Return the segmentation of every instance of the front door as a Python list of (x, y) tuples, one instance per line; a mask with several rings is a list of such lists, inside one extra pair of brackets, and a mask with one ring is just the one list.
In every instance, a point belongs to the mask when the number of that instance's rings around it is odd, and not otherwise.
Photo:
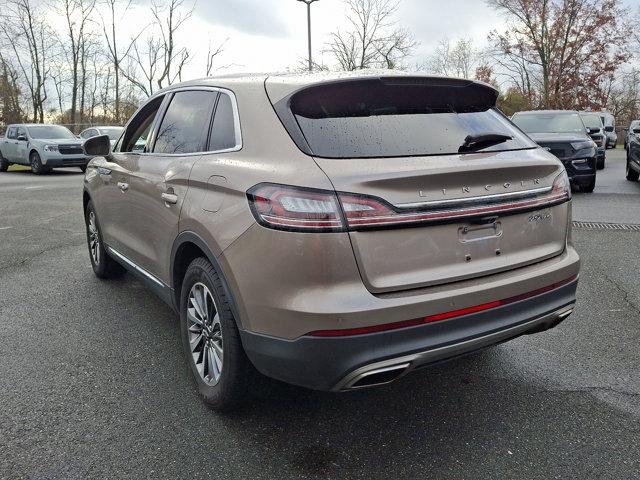
[(152, 136), (151, 153), (141, 154), (130, 170), (130, 196), (133, 209), (127, 216), (128, 251), (133, 262), (165, 283), (170, 284), (170, 261), (173, 242), (179, 233), (179, 221), (182, 204), (188, 189), (191, 168), (206, 149), (212, 114), (218, 95), (217, 91), (209, 89), (179, 90), (168, 99), (166, 109)]
[(25, 127), (18, 127), (17, 133), (18, 139), (16, 146), (16, 162), (24, 164), (29, 164), (29, 143), (27, 133)]
[(94, 190), (95, 204), (100, 225), (103, 241), (119, 254), (129, 258), (132, 252), (136, 250), (135, 240), (128, 228), (131, 223), (130, 217), (140, 215), (140, 207), (132, 196), (130, 187), (131, 177), (131, 171), (137, 171), (140, 159), (145, 153), (147, 140), (150, 136), (158, 112), (164, 97), (158, 97), (153, 99), (138, 111), (130, 121), (126, 128), (125, 133), (115, 148), (113, 153), (105, 158), (97, 158), (92, 161), (95, 167), (90, 174), (96, 174), (100, 178), (99, 186)]

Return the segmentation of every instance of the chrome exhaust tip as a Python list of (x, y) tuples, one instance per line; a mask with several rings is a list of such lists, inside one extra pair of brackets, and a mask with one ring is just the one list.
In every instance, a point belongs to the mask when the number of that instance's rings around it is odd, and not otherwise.
[(343, 391), (360, 389), (384, 385), (393, 382), (405, 374), (411, 363), (404, 363), (402, 364), (368, 370), (360, 373), (351, 379), (342, 389)]

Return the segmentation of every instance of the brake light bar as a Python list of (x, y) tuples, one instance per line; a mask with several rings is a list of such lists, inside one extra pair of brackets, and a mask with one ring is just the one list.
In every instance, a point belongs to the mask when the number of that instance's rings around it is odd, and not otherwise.
[(445, 223), (486, 216), (503, 215), (549, 207), (571, 200), (571, 192), (567, 176), (564, 172), (557, 177), (552, 186), (525, 191), (448, 201), (396, 206), (380, 198), (366, 195), (272, 184), (258, 184), (247, 192), (250, 207), (258, 223), (268, 228), (304, 232), (340, 232), (379, 228), (399, 227), (427, 223)]
[(496, 308), (534, 297), (552, 291), (575, 281), (579, 277), (575, 275), (564, 280), (542, 288), (519, 295), (500, 300), (493, 301), (478, 305), (432, 315), (421, 318), (378, 325), (348, 329), (327, 330), (313, 331), (304, 336), (323, 337), (340, 337), (361, 335), (412, 327), (455, 318)]

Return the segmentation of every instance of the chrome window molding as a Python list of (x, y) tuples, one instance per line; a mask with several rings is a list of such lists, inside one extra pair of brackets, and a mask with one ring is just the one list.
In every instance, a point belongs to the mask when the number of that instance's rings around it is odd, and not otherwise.
[[(163, 91), (157, 95), (149, 99), (146, 104), (157, 96), (164, 95), (172, 95), (176, 93), (187, 91), (210, 91), (228, 95), (231, 99), (234, 121), (235, 140), (236, 146), (227, 149), (199, 151), (200, 152), (178, 153), (135, 152), (113, 152), (115, 155), (120, 154), (146, 156), (169, 157), (184, 157), (228, 153), (239, 151), (243, 148), (243, 142), (239, 110), (237, 103), (237, 99), (234, 92), (228, 89), (220, 87), (196, 86), (187, 86)], [(151, 143), (155, 143), (155, 138), (153, 138)], [(138, 113), (136, 112), (131, 118), (133, 118)], [(128, 124), (123, 132), (124, 133), (128, 127)]]

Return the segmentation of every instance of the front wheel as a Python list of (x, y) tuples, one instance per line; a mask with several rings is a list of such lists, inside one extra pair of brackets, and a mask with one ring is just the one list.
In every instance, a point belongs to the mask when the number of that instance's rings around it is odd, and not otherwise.
[(182, 285), (180, 307), (180, 327), (183, 347), (186, 359), (202, 400), (211, 408), (219, 411), (228, 410), (239, 405), (244, 398), (252, 377), (257, 374), (242, 348), (239, 332), (220, 278), (208, 260), (202, 257), (194, 260), (188, 267)]
[(604, 169), (605, 167), (605, 163), (606, 159), (604, 158), (597, 160), (597, 169), (600, 170)]
[(124, 268), (109, 256), (106, 250), (103, 242), (95, 209), (91, 200), (86, 207), (85, 215), (87, 242), (92, 267), (95, 274), (98, 278), (105, 279), (115, 278), (122, 275), (125, 271)]
[(636, 182), (639, 180), (640, 176), (640, 172), (637, 171), (632, 168), (631, 169), (629, 157), (628, 159), (627, 157), (626, 170), (626, 179), (629, 181)]
[(8, 168), (10, 165), (8, 161), (2, 156), (1, 152), (0, 151), (0, 172), (7, 172)]
[(590, 182), (581, 188), (582, 191), (587, 193), (591, 193), (594, 191), (596, 183), (596, 177), (594, 176)]
[(32, 173), (39, 175), (50, 171), (42, 164), (41, 159), (38, 153), (34, 151), (30, 156), (30, 164), (32, 169)]

